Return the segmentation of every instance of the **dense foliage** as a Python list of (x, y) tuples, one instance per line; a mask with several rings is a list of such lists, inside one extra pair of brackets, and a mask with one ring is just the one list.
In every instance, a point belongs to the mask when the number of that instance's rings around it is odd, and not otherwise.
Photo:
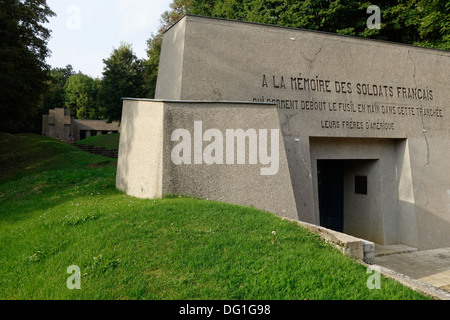
[(107, 121), (120, 121), (122, 112), (122, 98), (127, 97), (132, 97), (137, 98), (146, 96), (143, 86), (143, 70), (142, 61), (134, 54), (130, 45), (124, 43), (118, 48), (113, 50), (111, 56), (103, 61), (105, 65), (101, 84), (99, 92), (98, 103), (102, 114)]
[[(75, 75), (72, 65), (68, 65), (64, 68), (52, 68), (49, 73), (49, 78), (48, 83), (49, 89), (44, 97), (42, 113), (46, 113), (49, 108), (65, 108), (65, 92), (64, 90), (66, 83), (71, 76)], [(43, 109), (46, 105), (48, 109)]]
[[(174, 0), (169, 11), (162, 14), (161, 25), (158, 34), (153, 34), (148, 41), (148, 60), (144, 62), (146, 75), (145, 84), (151, 98), (154, 94), (163, 32), (186, 13), (260, 23), (315, 30), (397, 42), (446, 50), (450, 50), (450, 2), (439, 0), (402, 0), (396, 1), (388, 0), (370, 1), (338, 0), (332, 1), (326, 0), (193, 0)], [(379, 6), (381, 13), (381, 29), (369, 29), (366, 22), (370, 16), (366, 9), (371, 5)]]
[(103, 79), (93, 78), (80, 72), (74, 73), (71, 64), (63, 68), (53, 68), (50, 72), (50, 79), (49, 84), (50, 88), (44, 98), (42, 110), (42, 114), (47, 113), (49, 109), (58, 108), (65, 108), (70, 110), (72, 116), (78, 119), (104, 119), (108, 121), (120, 121), (121, 115), (123, 97), (145, 97), (146, 95), (143, 85), (144, 78), (143, 71), (143, 61), (137, 58), (129, 44), (122, 43), (119, 48), (114, 49), (109, 58), (103, 60), (104, 64)]
[(34, 129), (37, 125), (40, 102), (47, 87), (48, 73), (49, 68), (45, 61), (49, 53), (47, 43), (51, 32), (43, 26), (54, 13), (47, 5), (45, 0), (0, 0), (0, 122), (0, 126), (4, 131), (17, 132)]
[(95, 119), (100, 116), (97, 107), (97, 96), (99, 89), (99, 81), (81, 73), (77, 73), (69, 77), (64, 86), (64, 108), (71, 110), (71, 115), (79, 119)]

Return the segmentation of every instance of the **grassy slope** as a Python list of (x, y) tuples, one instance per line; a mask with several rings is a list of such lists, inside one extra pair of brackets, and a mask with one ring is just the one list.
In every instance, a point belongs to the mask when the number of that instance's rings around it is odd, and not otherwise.
[[(115, 166), (110, 159), (86, 153), (71, 146), (48, 138), (32, 135), (16, 135), (0, 134), (0, 299), (423, 299), (421, 295), (393, 281), (382, 278), (381, 290), (369, 290), (366, 285), (369, 275), (364, 267), (343, 256), (312, 234), (271, 214), (249, 208), (189, 198), (174, 197), (157, 200), (138, 200), (114, 190)], [(67, 269), (72, 264), (81, 268), (81, 290), (67, 290)], [(276, 238), (271, 234), (276, 230)]]
[(79, 141), (76, 143), (82, 144), (93, 145), (99, 147), (103, 147), (112, 150), (118, 150), (119, 142), (119, 137), (120, 137), (119, 133), (116, 133), (112, 134), (104, 134), (106, 135), (93, 136)]

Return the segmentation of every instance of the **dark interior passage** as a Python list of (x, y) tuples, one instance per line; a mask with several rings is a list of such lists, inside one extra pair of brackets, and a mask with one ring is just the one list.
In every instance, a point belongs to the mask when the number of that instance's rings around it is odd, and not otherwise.
[(345, 160), (317, 160), (318, 183), (319, 199), (320, 221), (320, 225), (322, 226), (336, 231), (343, 232), (344, 224), (344, 182)]

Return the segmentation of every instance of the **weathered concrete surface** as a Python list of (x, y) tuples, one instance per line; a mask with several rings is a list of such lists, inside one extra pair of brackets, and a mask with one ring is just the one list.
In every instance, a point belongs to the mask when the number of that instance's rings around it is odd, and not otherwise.
[(107, 123), (105, 120), (83, 120), (75, 119), (70, 116), (70, 110), (61, 108), (50, 109), (48, 115), (43, 115), (42, 128), (42, 135), (49, 136), (60, 140), (69, 139), (70, 133), (76, 142), (81, 139), (81, 131), (85, 131), (85, 139), (91, 136), (94, 131), (97, 134), (119, 132), (120, 130), (120, 126), (118, 122)]
[(316, 225), (303, 222), (299, 221), (296, 221), (299, 225), (314, 233), (319, 235), (323, 240), (335, 247), (342, 253), (357, 260), (370, 264), (374, 263), (375, 259), (374, 252), (374, 243), (369, 241), (351, 236), (350, 235), (338, 232), (322, 227)]
[(402, 284), (414, 290), (430, 297), (437, 300), (450, 300), (450, 294), (449, 292), (434, 286), (430, 284), (410, 277), (405, 274), (383, 266), (377, 265), (365, 265), (372, 270), (378, 271), (381, 274)]
[[(116, 181), (116, 187), (130, 195), (142, 198), (156, 198), (176, 194), (242, 205), (251, 206), (293, 219), (298, 219), (285, 151), (279, 125), (278, 115), (275, 105), (256, 103), (159, 101), (140, 99), (124, 99)], [(238, 164), (239, 150), (239, 140), (235, 139), (236, 144), (230, 148), (236, 151), (232, 157), (232, 162), (228, 163), (228, 141), (227, 130), (240, 130), (244, 131), (253, 130), (259, 134), (257, 142), (252, 144), (246, 138), (244, 148), (245, 158), (242, 164)], [(219, 145), (223, 147), (222, 163), (212, 163), (206, 162), (207, 147), (218, 141), (205, 135), (208, 132), (224, 135)], [(270, 168), (273, 164), (261, 162), (261, 152), (265, 140), (261, 138), (261, 130), (267, 130), (267, 146), (269, 153), (276, 151), (278, 165), (273, 174), (262, 174), (266, 168)], [(180, 130), (188, 133), (191, 139), (188, 144), (191, 151), (188, 155), (189, 163), (176, 163), (172, 154), (185, 156), (187, 149), (178, 152), (176, 148), (186, 138), (172, 137)], [(250, 151), (259, 155), (256, 163), (250, 163)], [(276, 140), (272, 140), (271, 130), (278, 132)], [(271, 150), (274, 145), (278, 146), (277, 150)]]
[(120, 190), (130, 195), (141, 198), (157, 198), (163, 196), (163, 165), (164, 143), (164, 107), (163, 103), (154, 103), (151, 107), (138, 101), (124, 100), (123, 107), (121, 125), (122, 128), (119, 143), (119, 150), (116, 179), (116, 187)]
[[(277, 102), (279, 116), (299, 220), (319, 225), (321, 217), (319, 206), (317, 160), (345, 160), (346, 174), (344, 196), (354, 205), (344, 210), (344, 232), (385, 245), (402, 243), (422, 250), (446, 246), (450, 243), (450, 155), (450, 110), (450, 52), (379, 41), (280, 27), (193, 16), (187, 16), (166, 32), (163, 43), (156, 94), (157, 99)], [(368, 175), (369, 191), (366, 197), (353, 192), (355, 175)]]

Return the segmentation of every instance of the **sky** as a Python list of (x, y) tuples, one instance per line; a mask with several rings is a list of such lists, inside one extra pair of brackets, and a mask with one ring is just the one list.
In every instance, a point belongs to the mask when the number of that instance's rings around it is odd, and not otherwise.
[(162, 13), (170, 9), (170, 4), (174, 0), (47, 0), (48, 5), (58, 16), (49, 18), (49, 23), (44, 26), (52, 31), (48, 46), (52, 53), (46, 62), (53, 68), (57, 67), (62, 68), (71, 63), (75, 72), (81, 72), (95, 78), (101, 78), (103, 70), (103, 60), (110, 56), (114, 48), (118, 48), (122, 41), (131, 44), (134, 52), (139, 58), (147, 58), (146, 51), (146, 41), (151, 37), (152, 33), (156, 34), (159, 26)]

